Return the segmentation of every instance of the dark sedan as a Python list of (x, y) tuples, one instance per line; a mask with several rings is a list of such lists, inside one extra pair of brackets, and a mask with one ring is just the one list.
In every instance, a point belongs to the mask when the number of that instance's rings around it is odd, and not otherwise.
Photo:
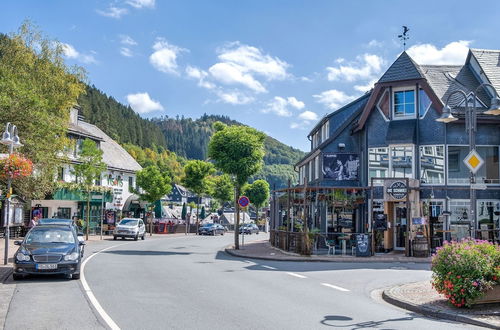
[(245, 224), (241, 226), (239, 231), (241, 235), (242, 234), (253, 234), (251, 233), (259, 234), (259, 229), (257, 225), (255, 224)]
[(225, 229), (222, 225), (218, 224), (210, 223), (209, 224), (205, 224), (199, 228), (199, 235), (212, 235), (214, 236), (220, 234), (220, 235), (224, 235), (225, 231)]
[(77, 235), (73, 229), (66, 225), (43, 225), (32, 228), (27, 234), (24, 240), (15, 242), (19, 247), (14, 257), (14, 268), (13, 279), (17, 280), (21, 279), (27, 275), (36, 274), (63, 274), (71, 278), (76, 279), (80, 279), (80, 269), (82, 257), (80, 246), (86, 244), (78, 240)]

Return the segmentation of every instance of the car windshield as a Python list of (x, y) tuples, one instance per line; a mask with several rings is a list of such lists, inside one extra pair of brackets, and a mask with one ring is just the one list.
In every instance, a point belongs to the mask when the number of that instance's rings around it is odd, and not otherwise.
[(38, 222), (39, 225), (58, 224), (67, 225), (71, 225), (73, 222), (73, 220), (67, 219), (59, 219), (53, 218), (55, 219), (39, 219)]
[(210, 224), (204, 224), (203, 227), (211, 227), (215, 225), (212, 223), (208, 223)]
[(120, 225), (133, 226), (137, 226), (138, 222), (138, 220), (128, 219), (124, 219), (118, 224)]
[(62, 228), (36, 227), (29, 232), (25, 240), (25, 244), (48, 243), (64, 243), (68, 244), (75, 243), (75, 239), (72, 231), (68, 229)]

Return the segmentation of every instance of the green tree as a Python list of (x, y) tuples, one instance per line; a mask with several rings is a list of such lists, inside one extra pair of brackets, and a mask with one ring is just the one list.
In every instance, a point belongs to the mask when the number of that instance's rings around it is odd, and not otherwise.
[[(160, 170), (155, 166), (149, 166), (138, 172), (137, 173), (137, 185), (143, 190), (139, 193), (141, 198), (141, 199), (147, 201), (150, 205), (150, 210), (152, 211), (154, 207), (154, 203), (159, 200), (164, 196), (169, 194), (172, 189), (170, 177), (160, 172)], [(151, 217), (150, 222), (150, 235), (152, 235), (153, 229), (153, 220)]]
[[(233, 178), (235, 192), (235, 196), (239, 197), (241, 193), (241, 189), (251, 176), (258, 172), (262, 167), (263, 163), (265, 134), (249, 127), (243, 126), (227, 126), (221, 123), (215, 123), (214, 127), (216, 131), (209, 142), (208, 151), (209, 158), (213, 160), (216, 168), (229, 175)], [(236, 220), (235, 227), (235, 249), (239, 249), (239, 222), (240, 218), (239, 205), (236, 197), (235, 202), (235, 216)]]
[(103, 152), (94, 141), (87, 138), (83, 141), (80, 153), (78, 155), (80, 163), (74, 165), (74, 173), (81, 188), (83, 190), (87, 193), (87, 208), (86, 231), (86, 240), (88, 240), (90, 224), (90, 204), (91, 194), (95, 187), (96, 180), (100, 180), (101, 174), (106, 168), (106, 164), (102, 160)]
[(209, 184), (207, 178), (216, 171), (211, 164), (207, 162), (199, 160), (192, 160), (187, 162), (184, 168), (185, 175), (182, 181), (183, 185), (196, 194), (198, 198), (197, 217), (197, 229), (199, 224), (199, 206), (201, 202), (201, 197), (209, 192)]
[(186, 220), (187, 212), (187, 210), (186, 203), (183, 203), (181, 214), (181, 218), (182, 220)]
[(259, 220), (259, 208), (263, 207), (268, 201), (270, 196), (270, 187), (268, 182), (264, 180), (256, 180), (251, 184), (245, 187), (244, 194), (249, 198), (250, 202), (256, 209), (257, 219), (257, 223)]
[(216, 200), (222, 207), (225, 202), (232, 201), (234, 198), (234, 189), (233, 184), (229, 175), (223, 173), (223, 175), (212, 177), (210, 180), (210, 196)]
[[(68, 67), (64, 61), (62, 44), (48, 38), (28, 21), (22, 24), (17, 33), (6, 35), (0, 33), (0, 123), (4, 124), (10, 122), (17, 126), (21, 141), (25, 146), (19, 149), (26, 157), (32, 160), (37, 174), (16, 181), (14, 188), (18, 194), (22, 195), (26, 198), (41, 199), (48, 193), (52, 192), (55, 187), (54, 177), (62, 161), (60, 156), (69, 141), (66, 136), (69, 120), (69, 108), (76, 104), (77, 99), (84, 89), (82, 82), (85, 78), (85, 74), (82, 68), (76, 67)], [(0, 153), (4, 152), (0, 147)]]

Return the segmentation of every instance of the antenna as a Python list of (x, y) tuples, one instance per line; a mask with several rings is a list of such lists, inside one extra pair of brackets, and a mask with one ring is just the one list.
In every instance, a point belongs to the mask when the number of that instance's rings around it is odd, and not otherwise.
[(408, 34), (408, 32), (411, 30), (406, 26), (402, 26), (403, 28), (403, 33), (397, 36), (403, 43), (403, 47), (405, 51), (406, 49), (406, 40), (408, 40), (410, 38)]

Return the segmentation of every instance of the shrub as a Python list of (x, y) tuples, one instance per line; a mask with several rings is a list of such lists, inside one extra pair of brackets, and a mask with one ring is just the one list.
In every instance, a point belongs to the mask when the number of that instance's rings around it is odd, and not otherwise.
[(443, 247), (437, 249), (437, 253), (432, 257), (432, 285), (439, 293), (444, 295), (451, 304), (457, 307), (470, 307), (473, 302), (479, 298), (489, 289), (496, 284), (500, 284), (500, 247), (486, 241), (465, 239), (459, 242), (445, 242)]

